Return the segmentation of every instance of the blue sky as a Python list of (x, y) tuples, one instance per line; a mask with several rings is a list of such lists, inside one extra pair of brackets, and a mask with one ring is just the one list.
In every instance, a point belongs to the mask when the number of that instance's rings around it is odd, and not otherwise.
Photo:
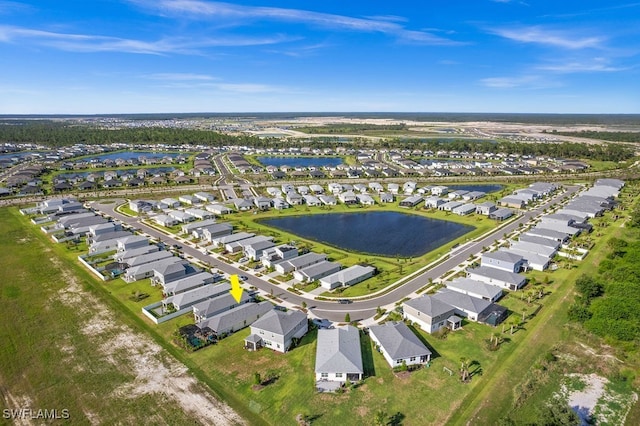
[(575, 0), (536, 1), (500, 0), (291, 1), (125, 0), (70, 0), (0, 1), (0, 114), (69, 113), (204, 112), (342, 111), (605, 113), (640, 113), (640, 2)]

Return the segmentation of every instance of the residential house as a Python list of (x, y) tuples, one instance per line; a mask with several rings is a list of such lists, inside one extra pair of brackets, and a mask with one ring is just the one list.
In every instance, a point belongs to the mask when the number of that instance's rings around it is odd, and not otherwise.
[(260, 196), (258, 196), (253, 198), (253, 202), (257, 209), (262, 210), (267, 210), (271, 207), (272, 203), (272, 199), (266, 197)]
[(258, 303), (245, 303), (235, 308), (218, 314), (195, 324), (202, 332), (216, 336), (219, 339), (246, 327), (249, 326), (258, 319), (273, 309), (273, 305), (270, 302), (265, 301)]
[(339, 271), (326, 276), (320, 279), (320, 283), (322, 287), (330, 290), (342, 286), (347, 286), (354, 285), (371, 277), (375, 274), (376, 268), (371, 266), (354, 265), (348, 268), (340, 270)]
[(489, 214), (489, 218), (494, 220), (501, 221), (505, 220), (512, 216), (513, 216), (513, 211), (507, 208), (498, 208)]
[(238, 232), (231, 234), (222, 236), (214, 238), (209, 242), (215, 247), (219, 247), (224, 246), (229, 243), (247, 239), (256, 236), (252, 233), (242, 232)]
[(471, 203), (467, 203), (452, 209), (452, 213), (462, 216), (468, 215), (475, 212), (476, 210), (476, 205)]
[(467, 278), (457, 278), (453, 280), (445, 282), (447, 289), (471, 296), (477, 298), (483, 299), (491, 302), (495, 302), (501, 298), (503, 294), (502, 288), (494, 285), (491, 285), (481, 281), (474, 280)]
[(467, 294), (450, 290), (443, 289), (433, 295), (432, 297), (439, 301), (454, 307), (456, 310), (455, 314), (477, 322), (480, 315), (493, 304), (490, 301), (480, 298), (473, 297)]
[(301, 339), (308, 331), (308, 321), (305, 313), (295, 310), (290, 310), (286, 312), (274, 309), (268, 312), (252, 324), (250, 334), (245, 341), (245, 348), (252, 350), (256, 350), (260, 347), (265, 347), (283, 353), (289, 350), (293, 344), (295, 340)]
[(297, 248), (289, 245), (283, 244), (264, 251), (261, 257), (261, 262), (265, 267), (270, 268), (281, 261), (294, 258), (298, 256), (298, 252)]
[(353, 382), (363, 379), (364, 374), (360, 344), (360, 339), (359, 330), (355, 327), (348, 325), (348, 326), (331, 329), (319, 329), (317, 336), (316, 361), (315, 364), (316, 386), (320, 391), (334, 389), (329, 384), (324, 382), (336, 382), (340, 384), (349, 380)]
[[(240, 301), (237, 301), (233, 295), (226, 289), (221, 288), (217, 294), (210, 298), (192, 305), (194, 318), (194, 322), (200, 322), (226, 311), (233, 309), (241, 305), (252, 301), (252, 299), (246, 292), (242, 292)], [(209, 287), (217, 287), (221, 286), (226, 288), (229, 285), (221, 284), (218, 286), (206, 286)]]
[[(183, 278), (171, 281), (164, 284), (163, 292), (165, 296), (170, 296), (194, 289), (195, 288), (214, 283), (222, 279), (222, 276), (218, 274), (212, 274), (208, 272), (199, 272), (187, 276)], [(224, 283), (219, 285), (225, 286), (223, 291), (230, 291), (230, 283)]]
[(526, 263), (521, 255), (516, 254), (509, 251), (500, 250), (492, 252), (486, 252), (481, 255), (481, 266), (491, 267), (515, 273), (519, 272), (526, 269)]
[(387, 322), (382, 325), (373, 325), (369, 327), (370, 336), (375, 345), (377, 350), (381, 353), (392, 368), (402, 366), (403, 364), (407, 366), (425, 364), (429, 362), (431, 358), (431, 352), (409, 328), (404, 322)]
[(403, 318), (411, 321), (419, 325), (422, 330), (430, 334), (438, 331), (443, 328), (447, 327), (453, 330), (457, 329), (461, 327), (462, 319), (455, 314), (455, 308), (450, 305), (432, 297), (431, 295), (425, 295), (407, 301), (402, 304), (403, 310)]
[(275, 247), (277, 245), (271, 240), (263, 240), (254, 243), (245, 245), (244, 248), (244, 252), (245, 256), (252, 260), (259, 260), (265, 250)]
[(165, 227), (171, 227), (177, 225), (179, 222), (175, 218), (168, 215), (163, 214), (159, 214), (154, 216), (153, 216), (152, 220), (159, 225)]
[(217, 215), (222, 215), (232, 213), (233, 210), (228, 207), (225, 206), (220, 204), (209, 204), (205, 206), (206, 210), (213, 213)]
[(133, 249), (149, 245), (149, 241), (147, 237), (143, 236), (133, 235), (129, 235), (131, 236), (124, 237), (118, 240), (117, 245), (117, 251), (122, 252)]
[(181, 232), (184, 234), (190, 234), (195, 230), (204, 228), (217, 223), (215, 219), (211, 219), (202, 220), (195, 222), (188, 223), (181, 226)]
[(494, 285), (514, 291), (520, 289), (527, 282), (524, 276), (513, 272), (486, 266), (479, 266), (481, 267), (466, 270), (468, 278)]
[(338, 262), (321, 261), (312, 265), (302, 268), (298, 269), (293, 273), (294, 277), (297, 281), (304, 282), (312, 282), (320, 279), (324, 277), (340, 270), (341, 266)]
[[(152, 283), (161, 285), (164, 287), (168, 283), (175, 280), (181, 279), (187, 276), (187, 271), (191, 269), (188, 261), (181, 261), (177, 262), (166, 262), (159, 265), (154, 268)], [(165, 259), (169, 261), (176, 258)]]
[(328, 255), (322, 254), (312, 252), (287, 260), (285, 260), (276, 264), (275, 267), (276, 271), (281, 274), (285, 274), (326, 260)]
[(219, 223), (211, 225), (202, 228), (202, 233), (203, 237), (206, 241), (211, 242), (215, 239), (223, 236), (227, 236), (231, 234), (233, 230), (233, 226), (228, 223)]
[(491, 213), (497, 210), (497, 209), (496, 205), (492, 202), (487, 201), (483, 203), (476, 205), (476, 214), (478, 214), (486, 216), (490, 216)]
[(410, 196), (400, 201), (399, 205), (403, 207), (415, 207), (419, 205), (423, 200), (423, 197), (422, 197), (418, 195), (413, 195), (415, 196)]

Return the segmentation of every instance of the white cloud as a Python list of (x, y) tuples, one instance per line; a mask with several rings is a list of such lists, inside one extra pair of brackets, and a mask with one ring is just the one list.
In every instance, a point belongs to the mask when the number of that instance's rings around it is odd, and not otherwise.
[(146, 75), (147, 78), (155, 80), (172, 81), (207, 81), (216, 80), (216, 78), (212, 76), (204, 74), (182, 73), (155, 73), (153, 74)]
[(547, 79), (539, 75), (522, 75), (524, 76), (500, 77), (495, 77), (485, 78), (480, 80), (481, 84), (486, 87), (500, 89), (513, 89), (517, 88), (526, 89), (542, 89), (561, 86), (560, 84), (552, 80)]
[(195, 39), (182, 37), (178, 38), (167, 37), (153, 41), (149, 41), (96, 35), (61, 33), (18, 27), (0, 25), (0, 42), (10, 43), (27, 41), (36, 45), (47, 46), (67, 51), (80, 52), (119, 52), (141, 54), (163, 55), (171, 53), (188, 54), (202, 54), (201, 49), (213, 47), (251, 46), (276, 44), (293, 39), (289, 37), (281, 35), (267, 37), (230, 37)]
[(451, 45), (457, 42), (422, 31), (410, 30), (400, 24), (402, 18), (395, 16), (389, 16), (361, 18), (296, 9), (246, 6), (222, 2), (195, 0), (130, 0), (130, 2), (154, 13), (169, 17), (185, 17), (197, 20), (205, 19), (240, 25), (245, 25), (255, 21), (275, 21), (299, 23), (336, 30), (380, 33), (395, 37), (400, 40), (429, 44)]
[(617, 67), (611, 66), (608, 60), (603, 58), (594, 58), (589, 61), (567, 61), (551, 64), (538, 66), (537, 69), (547, 71), (562, 73), (602, 72), (615, 72), (627, 70), (629, 68)]
[(601, 48), (606, 38), (595, 36), (583, 36), (572, 34), (567, 31), (549, 29), (539, 26), (523, 26), (525, 27), (494, 29), (488, 29), (489, 32), (511, 40), (526, 43), (540, 44), (569, 49)]

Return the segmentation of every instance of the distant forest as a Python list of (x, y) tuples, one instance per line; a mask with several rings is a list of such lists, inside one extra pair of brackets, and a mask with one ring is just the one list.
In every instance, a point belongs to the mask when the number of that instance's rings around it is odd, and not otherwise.
[(558, 135), (604, 140), (616, 142), (623, 142), (636, 143), (640, 142), (640, 133), (636, 132), (617, 132), (595, 131), (584, 130), (577, 132), (560, 132), (554, 131), (553, 134)]
[[(194, 144), (216, 147), (231, 145), (276, 148), (301, 145), (300, 141), (290, 141), (273, 138), (261, 138), (249, 135), (233, 136), (207, 130), (185, 129), (180, 128), (142, 127), (115, 129), (101, 129), (93, 126), (46, 120), (13, 120), (0, 122), (0, 143), (34, 143), (56, 148), (77, 144), (109, 144), (113, 143), (144, 144), (160, 143), (173, 145)], [(396, 139), (374, 142), (364, 139), (357, 139), (346, 143), (336, 136), (305, 141), (303, 145), (315, 148), (333, 148), (337, 147), (407, 149), (418, 150), (494, 153), (499, 152), (536, 156), (541, 155), (559, 158), (611, 161), (623, 161), (634, 157), (633, 149), (623, 144), (612, 143), (608, 144), (552, 143), (524, 143), (508, 141), (494, 141), (448, 138)]]

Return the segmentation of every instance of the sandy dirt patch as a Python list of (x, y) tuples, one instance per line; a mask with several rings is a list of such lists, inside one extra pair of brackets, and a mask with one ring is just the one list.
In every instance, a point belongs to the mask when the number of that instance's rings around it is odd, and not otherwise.
[[(227, 425), (238, 424), (245, 424), (244, 420), (227, 405), (217, 400), (190, 374), (185, 366), (173, 358), (147, 336), (113, 320), (113, 313), (107, 308), (93, 295), (83, 290), (73, 275), (69, 273), (57, 259), (51, 258), (51, 262), (60, 268), (67, 286), (59, 292), (58, 299), (63, 303), (74, 308), (86, 319), (80, 326), (83, 334), (97, 342), (96, 346), (109, 362), (121, 369), (129, 372), (135, 377), (133, 381), (125, 384), (116, 390), (112, 396), (118, 398), (133, 398), (148, 394), (160, 394), (178, 403), (181, 408), (203, 424)], [(95, 424), (100, 422), (96, 416), (90, 413), (85, 413), (90, 423)], [(72, 354), (72, 349), (65, 347), (67, 353)]]

